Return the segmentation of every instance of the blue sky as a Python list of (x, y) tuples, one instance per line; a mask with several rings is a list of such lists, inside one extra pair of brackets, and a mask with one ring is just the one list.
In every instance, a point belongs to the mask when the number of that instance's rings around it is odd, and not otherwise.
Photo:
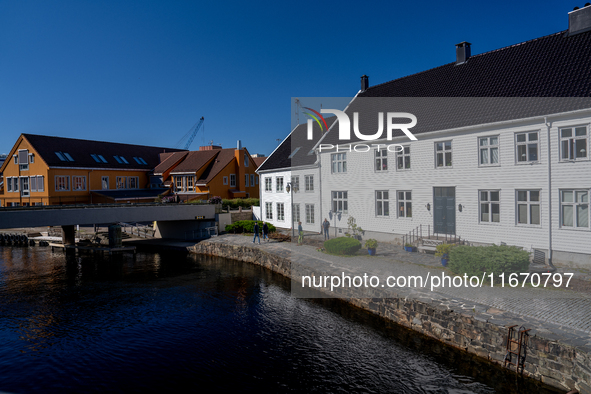
[[(160, 146), (173, 147), (201, 117), (205, 117), (204, 126), (190, 148), (195, 149), (211, 140), (226, 147), (234, 147), (238, 139), (253, 153), (269, 154), (291, 130), (292, 97), (353, 97), (359, 89), (361, 75), (368, 74), (370, 86), (455, 61), (455, 43), (471, 41), (473, 55), (568, 29), (568, 11), (586, 2), (542, 1), (452, 2), (432, 1), (345, 2), (143, 1), (0, 1), (0, 153), (7, 153), (21, 133), (28, 133)], [(317, 106), (310, 98), (304, 105)]]

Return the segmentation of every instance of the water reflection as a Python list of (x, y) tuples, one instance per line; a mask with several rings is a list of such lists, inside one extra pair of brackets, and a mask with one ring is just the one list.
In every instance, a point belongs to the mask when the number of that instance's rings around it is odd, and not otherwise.
[(66, 259), (62, 252), (53, 253), (47, 248), (5, 248), (0, 248), (0, 390), (11, 392), (140, 392), (204, 390), (208, 386), (219, 390), (277, 392), (388, 392), (437, 393), (544, 392), (541, 388), (516, 381), (513, 376), (470, 357), (360, 311), (339, 301), (323, 299), (312, 301), (291, 298), (288, 280), (258, 267), (223, 259), (173, 254), (142, 254), (101, 258), (85, 256)]

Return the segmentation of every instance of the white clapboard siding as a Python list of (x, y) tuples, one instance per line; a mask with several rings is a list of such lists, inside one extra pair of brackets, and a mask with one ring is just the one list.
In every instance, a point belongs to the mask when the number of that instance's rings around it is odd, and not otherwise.
[[(548, 179), (548, 138), (546, 125), (540, 119), (528, 122), (514, 123), (500, 127), (482, 127), (469, 131), (418, 135), (418, 141), (399, 140), (390, 142), (411, 146), (411, 170), (397, 171), (395, 153), (388, 152), (388, 171), (375, 171), (375, 149), (365, 153), (347, 151), (347, 173), (331, 174), (331, 152), (321, 152), (322, 200), (322, 211), (325, 216), (331, 211), (331, 191), (348, 191), (348, 212), (335, 219), (331, 217), (331, 225), (346, 229), (348, 216), (354, 216), (357, 224), (365, 230), (385, 233), (399, 236), (422, 224), (424, 234), (429, 224), (433, 228), (433, 187), (456, 187), (456, 234), (472, 242), (483, 243), (505, 243), (524, 247), (528, 250), (532, 248), (547, 249), (549, 240)], [(552, 125), (550, 140), (552, 147), (552, 213), (553, 249), (578, 253), (591, 253), (591, 232), (589, 228), (576, 230), (560, 228), (559, 215), (559, 189), (591, 189), (591, 162), (559, 163), (559, 143), (558, 128), (563, 126), (588, 125), (591, 118), (566, 118)], [(517, 225), (516, 210), (516, 193), (518, 189), (540, 189), (541, 222), (539, 226)], [(537, 131), (539, 135), (538, 163), (517, 164), (516, 159), (515, 133)], [(479, 223), (479, 190), (500, 190), (500, 223)], [(479, 167), (478, 137), (499, 135), (499, 166)], [(452, 140), (452, 168), (435, 168), (435, 142)], [(412, 191), (413, 218), (396, 218), (397, 198), (396, 191)], [(390, 217), (375, 217), (375, 194), (377, 190), (389, 190)], [(431, 211), (427, 211), (426, 204), (431, 205)], [(459, 212), (459, 203), (463, 209)]]

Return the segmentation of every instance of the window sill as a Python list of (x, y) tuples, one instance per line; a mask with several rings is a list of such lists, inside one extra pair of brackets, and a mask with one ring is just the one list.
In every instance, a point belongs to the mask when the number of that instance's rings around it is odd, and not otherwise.
[(436, 169), (451, 169), (454, 167), (452, 166), (437, 166)]
[(494, 226), (498, 226), (503, 225), (499, 222), (493, 222), (479, 221), (480, 226), (481, 225)]
[(574, 227), (564, 226), (560, 226), (559, 229), (563, 230), (579, 232), (589, 232), (591, 231), (589, 227)]
[(477, 167), (482, 168), (497, 167), (501, 167), (501, 164), (496, 163), (494, 164), (479, 164), (479, 166)]
[(395, 170), (398, 172), (410, 171), (412, 169), (410, 168), (403, 168), (401, 169), (399, 168)]
[(539, 161), (525, 161), (519, 162), (519, 161), (514, 164), (516, 165), (528, 165), (543, 164)]
[(530, 224), (520, 223), (516, 223), (515, 225), (516, 227), (527, 228), (532, 228), (541, 229), (544, 227), (540, 224)]
[(563, 159), (559, 160), (559, 163), (572, 163), (583, 162), (587, 162), (591, 161), (589, 158), (582, 158), (580, 159), (569, 159), (567, 160)]

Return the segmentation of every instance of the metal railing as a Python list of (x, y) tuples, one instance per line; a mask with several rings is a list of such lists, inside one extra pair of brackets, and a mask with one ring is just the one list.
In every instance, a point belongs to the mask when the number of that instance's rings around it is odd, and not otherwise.
[[(431, 232), (431, 226), (427, 224), (427, 235), (426, 239), (431, 239), (432, 235), (437, 240), (442, 240), (446, 243), (451, 242), (457, 243), (461, 243), (461, 237), (458, 237), (455, 232), (455, 226), (454, 229), (454, 234)], [(423, 234), (423, 229), (421, 224), (407, 233), (408, 234), (403, 235), (403, 246), (407, 244), (411, 244), (412, 245), (417, 244), (424, 239)]]
[(206, 228), (188, 231), (185, 232), (185, 240), (189, 240), (202, 239), (218, 236), (217, 227), (208, 227)]
[(133, 224), (131, 223), (122, 223), (122, 222), (118, 224), (121, 226), (122, 232), (144, 238), (153, 238), (155, 235), (155, 230), (151, 226), (138, 224), (138, 223)]

